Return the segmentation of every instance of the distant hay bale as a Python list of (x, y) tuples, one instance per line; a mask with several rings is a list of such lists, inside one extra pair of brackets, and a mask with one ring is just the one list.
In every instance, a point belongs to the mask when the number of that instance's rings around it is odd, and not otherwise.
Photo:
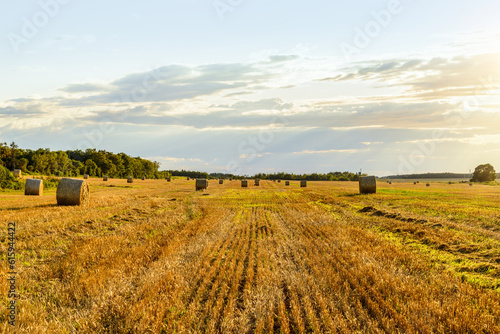
[(39, 179), (28, 179), (26, 180), (25, 189), (25, 195), (28, 196), (42, 196), (43, 194), (43, 180)]
[(387, 183), (391, 185), (393, 183), (390, 181)]
[(165, 179), (168, 181), (166, 182), (171, 182), (171, 178), (169, 177)]
[(83, 205), (87, 203), (89, 199), (90, 192), (88, 183), (86, 181), (82, 180), (66, 178), (62, 178), (58, 186), (56, 194), (57, 202), (58, 205)]
[(426, 186), (429, 187), (430, 187), (430, 183), (426, 183)]
[(418, 182), (414, 182), (414, 185), (418, 184), (416, 183)]
[(248, 187), (248, 181), (246, 180), (242, 180), (241, 183), (241, 187)]
[(22, 175), (22, 171), (19, 169), (14, 169), (13, 173), (14, 177), (20, 178)]
[(470, 181), (469, 186), (473, 186), (473, 183), (471, 182)]
[(104, 175), (103, 177), (103, 181), (108, 181), (108, 176)]
[(454, 183), (450, 181), (449, 182), (450, 185)]
[(256, 186), (260, 186), (260, 179), (255, 179), (254, 184)]
[(145, 176), (144, 176), (140, 179), (144, 181), (146, 178)]
[(196, 179), (196, 191), (203, 190), (207, 189), (208, 187), (208, 180), (206, 179)]
[(285, 186), (289, 186), (290, 184), (289, 180), (288, 182), (287, 180), (285, 183)]
[(361, 176), (359, 179), (359, 190), (361, 194), (369, 194), (376, 193), (376, 180), (375, 176)]
[(89, 177), (89, 175), (88, 174), (84, 174), (83, 178), (86, 179), (90, 178)]
[(277, 182), (280, 183), (281, 183), (281, 182), (280, 178)]
[(187, 177), (188, 182), (190, 179), (190, 177)]
[(127, 179), (127, 183), (133, 183), (133, 179), (130, 175)]
[(221, 178), (219, 181), (219, 184), (223, 184), (224, 182), (223, 178), (222, 180)]
[(300, 185), (300, 187), (307, 187), (307, 181), (305, 180), (301, 180)]

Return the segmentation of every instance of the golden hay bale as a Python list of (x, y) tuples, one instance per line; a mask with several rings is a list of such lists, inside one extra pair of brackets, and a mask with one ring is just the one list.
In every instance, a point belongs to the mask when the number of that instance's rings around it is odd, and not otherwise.
[(248, 181), (246, 180), (242, 180), (241, 183), (241, 187), (248, 187)]
[(88, 174), (84, 174), (83, 178), (86, 179), (90, 178), (89, 177), (89, 175)]
[(90, 192), (88, 183), (83, 180), (66, 178), (62, 178), (58, 186), (56, 194), (57, 202), (58, 205), (83, 205), (87, 203), (89, 199)]
[(106, 176), (103, 176), (103, 181), (108, 181), (108, 176), (104, 175)]
[(287, 180), (285, 183), (286, 186), (289, 186), (290, 184), (289, 180), (288, 182)]
[(305, 180), (301, 180), (300, 186), (303, 187), (307, 187), (307, 181)]
[(22, 175), (22, 171), (19, 169), (14, 169), (13, 173), (14, 177), (20, 178)]
[(222, 179), (220, 179), (219, 182), (219, 184), (223, 184), (224, 180)]
[(361, 176), (359, 179), (359, 190), (361, 194), (369, 194), (376, 193), (376, 180), (375, 176)]
[(207, 189), (208, 187), (208, 180), (206, 179), (196, 179), (196, 191), (203, 190)]
[(43, 180), (39, 179), (28, 179), (26, 180), (25, 189), (25, 195), (30, 196), (42, 196), (43, 194)]
[(141, 180), (145, 180), (146, 179), (144, 175), (141, 179)]
[(127, 183), (133, 183), (133, 179), (130, 175), (127, 179)]
[(166, 178), (167, 182), (171, 182), (171, 178), (169, 177)]
[(470, 181), (469, 186), (473, 186), (473, 183), (471, 182)]
[(190, 179), (190, 177), (187, 177), (188, 182)]
[(260, 179), (255, 179), (254, 184), (256, 186), (260, 186)]

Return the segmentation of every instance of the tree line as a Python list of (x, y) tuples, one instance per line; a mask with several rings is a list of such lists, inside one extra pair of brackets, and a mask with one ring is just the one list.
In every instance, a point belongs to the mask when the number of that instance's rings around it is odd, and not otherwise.
[(295, 180), (322, 181), (358, 181), (360, 175), (356, 173), (348, 172), (331, 172), (324, 174), (317, 173), (305, 174), (298, 174), (279, 172), (277, 173), (268, 174), (262, 173), (256, 174), (253, 178), (267, 179), (274, 180), (272, 179)]
[(47, 148), (34, 150), (19, 148), (14, 142), (9, 145), (6, 143), (0, 143), (0, 165), (10, 170), (19, 169), (24, 173), (31, 175), (35, 174), (48, 175), (62, 177), (72, 177), (87, 174), (91, 176), (100, 177), (104, 175), (114, 178), (125, 178), (129, 176), (136, 178), (145, 176), (147, 178), (164, 178), (170, 176), (169, 172), (159, 171), (159, 163), (150, 161), (139, 157), (131, 157), (124, 153), (120, 153), (116, 154), (102, 150), (88, 149), (84, 151), (81, 150), (53, 151)]

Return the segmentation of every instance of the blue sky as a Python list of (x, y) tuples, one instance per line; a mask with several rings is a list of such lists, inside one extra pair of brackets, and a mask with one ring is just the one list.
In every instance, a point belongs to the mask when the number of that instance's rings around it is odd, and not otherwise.
[(302, 172), (359, 171), (380, 175), (444, 171), (467, 172), (479, 164), (489, 162), (500, 169), (500, 102), (498, 96), (500, 83), (499, 2), (389, 0), (385, 1), (262, 1), (258, 0), (118, 1), (41, 0), (37, 1), (5, 1), (0, 6), (0, 76), (0, 141), (15, 142), (26, 148), (76, 149), (95, 148), (149, 158), (160, 162), (165, 169), (190, 169), (248, 174), (278, 171)]

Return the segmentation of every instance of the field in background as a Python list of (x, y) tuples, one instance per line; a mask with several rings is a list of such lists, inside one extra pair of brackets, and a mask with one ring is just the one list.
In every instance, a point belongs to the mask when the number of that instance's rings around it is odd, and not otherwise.
[[(21, 294), (17, 319), (19, 332), (54, 333), (82, 332), (95, 333), (175, 333), (217, 332), (230, 333), (420, 332), (425, 333), (500, 332), (500, 187), (479, 185), (437, 183), (428, 188), (424, 184), (379, 182), (377, 195), (359, 195), (356, 182), (308, 182), (308, 188), (300, 188), (297, 180), (289, 185), (261, 180), (261, 187), (240, 188), (240, 181), (210, 181), (207, 192), (194, 192), (195, 180), (135, 180), (132, 185), (123, 180), (90, 179), (92, 200), (86, 208), (56, 206), (55, 189), (45, 191), (43, 197), (24, 197), (21, 192), (0, 193), (2, 277), (7, 275), (7, 222), (17, 222), (18, 288)], [(6, 307), (0, 311), (0, 331), (8, 331)], [(1, 305), (6, 305), (8, 285), (0, 282)]]

